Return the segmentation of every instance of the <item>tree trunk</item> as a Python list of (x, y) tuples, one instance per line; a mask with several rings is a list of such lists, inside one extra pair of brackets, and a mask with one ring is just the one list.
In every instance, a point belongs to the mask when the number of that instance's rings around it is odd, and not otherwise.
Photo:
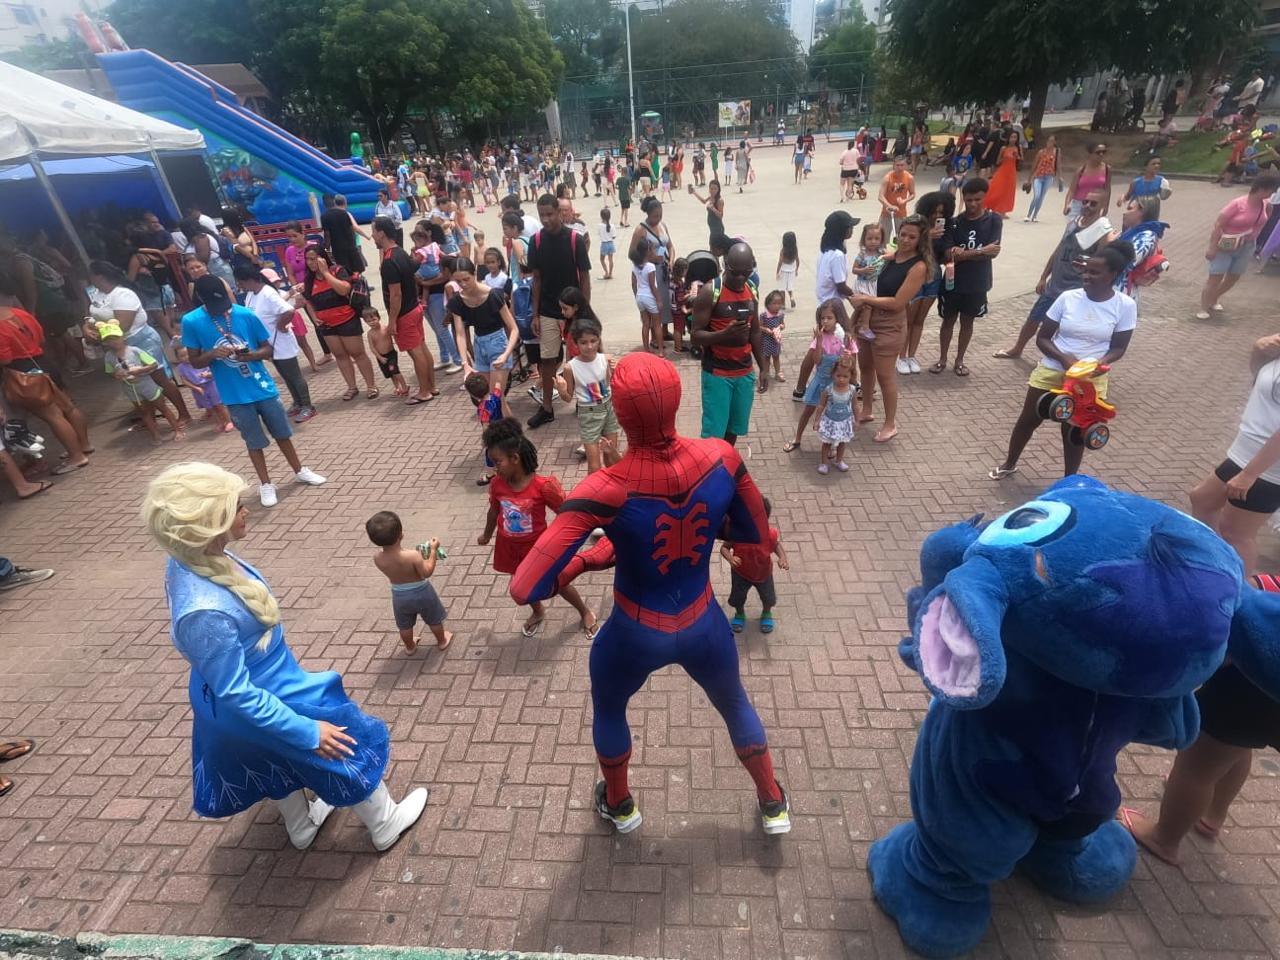
[(1049, 87), (1049, 82), (1046, 80), (1039, 83), (1030, 91), (1029, 120), (1030, 124), (1037, 135), (1037, 140), (1044, 141), (1038, 137), (1042, 128)]

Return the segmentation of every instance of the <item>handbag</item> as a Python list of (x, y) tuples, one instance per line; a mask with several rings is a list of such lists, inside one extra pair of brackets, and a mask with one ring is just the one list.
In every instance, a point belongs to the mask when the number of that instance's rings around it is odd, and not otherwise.
[(2, 391), (7, 404), (35, 413), (57, 403), (57, 388), (47, 373), (37, 367), (27, 372), (22, 372), (6, 367), (3, 371)]
[(1235, 234), (1225, 234), (1220, 236), (1217, 246), (1218, 251), (1231, 253), (1240, 249), (1253, 234), (1265, 211), (1265, 205), (1255, 220), (1254, 228), (1247, 232)]

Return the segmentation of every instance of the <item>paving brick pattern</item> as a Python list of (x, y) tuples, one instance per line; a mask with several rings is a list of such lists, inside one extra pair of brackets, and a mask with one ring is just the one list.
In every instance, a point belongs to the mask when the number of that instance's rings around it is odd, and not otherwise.
[[(308, 853), (294, 852), (273, 809), (265, 805), (223, 823), (191, 815), (187, 669), (168, 641), (160, 557), (136, 521), (144, 482), (177, 453), (122, 432), (120, 403), (109, 384), (76, 384), (96, 419), (95, 465), (32, 503), (0, 507), (0, 552), (28, 565), (53, 565), (60, 575), (43, 586), (0, 596), (0, 733), (39, 737), (39, 752), (4, 769), (20, 786), (0, 803), (0, 926), (70, 934), (86, 930), (244, 936), (261, 939), (563, 950), (709, 960), (904, 956), (893, 925), (871, 903), (865, 865), (869, 842), (908, 815), (908, 765), (927, 697), (895, 655), (922, 535), (978, 510), (997, 514), (1054, 479), (1059, 466), (1056, 430), (1035, 438), (1017, 477), (998, 486), (984, 478), (1003, 450), (1029, 367), (988, 359), (1026, 312), (1029, 296), (1000, 303), (976, 336), (969, 380), (923, 374), (904, 383), (901, 437), (887, 446), (856, 439), (847, 476), (818, 477), (812, 439), (801, 454), (780, 452), (800, 408), (777, 388), (757, 402), (748, 465), (772, 501), (793, 565), (778, 575), (779, 629), (767, 638), (752, 624), (740, 640), (744, 680), (761, 713), (794, 804), (794, 831), (779, 840), (761, 835), (750, 785), (709, 702), (678, 669), (658, 673), (632, 701), (634, 786), (646, 821), (638, 834), (616, 839), (588, 808), (596, 770), (591, 745), (587, 642), (563, 602), (555, 602), (543, 637), (523, 642), (505, 583), (476, 544), (487, 496), (471, 482), (482, 468), (468, 402), (451, 390), (434, 405), (409, 410), (390, 400), (339, 402), (340, 381), (331, 368), (312, 380), (322, 415), (297, 431), (305, 462), (331, 477), (319, 490), (283, 485), (280, 506), (269, 512), (254, 506), (245, 556), (265, 571), (283, 605), (290, 644), (307, 668), (340, 670), (353, 697), (389, 723), (394, 741), (389, 779), (396, 794), (419, 782), (433, 790), (424, 819), (393, 851), (376, 856), (353, 815), (337, 813)], [(977, 956), (1026, 958), (1253, 957), (1280, 953), (1279, 765), (1263, 755), (1218, 846), (1192, 837), (1181, 870), (1142, 857), (1131, 885), (1106, 911), (1084, 911), (1047, 899), (1018, 878), (996, 887), (995, 921)], [(1250, 277), (1231, 299), (1231, 315), (1202, 325), (1189, 320), (1202, 262), (1189, 231), (1169, 244), (1180, 269), (1145, 294), (1135, 345), (1113, 379), (1119, 412), (1111, 445), (1086, 463), (1106, 481), (1174, 503), (1224, 452), (1247, 390), (1247, 344), (1273, 329), (1274, 279)], [(376, 508), (398, 509), (413, 540), (439, 535), (450, 551), (435, 578), (458, 636), (449, 654), (404, 655), (395, 638), (386, 584), (373, 568), (361, 524)], [(1125, 800), (1150, 811), (1158, 800), (1171, 754), (1139, 747), (1119, 758)], [(570, 483), (583, 475), (571, 416), (535, 433), (545, 465)], [(200, 428), (181, 452), (250, 473), (238, 441)], [(697, 432), (696, 367), (684, 360), (682, 428)], [(580, 588), (601, 614), (609, 610), (608, 576), (591, 575)], [(802, 346), (796, 333), (785, 347), (792, 376)], [(716, 559), (715, 586), (723, 597), (729, 576)]]

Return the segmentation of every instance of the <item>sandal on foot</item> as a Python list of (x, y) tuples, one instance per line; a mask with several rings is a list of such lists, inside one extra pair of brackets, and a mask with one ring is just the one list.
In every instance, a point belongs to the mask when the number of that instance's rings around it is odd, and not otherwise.
[(0, 743), (0, 763), (12, 761), (30, 754), (35, 750), (36, 744), (34, 740), (27, 738), (15, 740)]
[(957, 376), (962, 377), (968, 377), (970, 373), (969, 369), (963, 364), (956, 364), (954, 371)]
[(65, 463), (52, 471), (52, 475), (57, 476), (65, 475), (85, 468), (90, 465), (90, 461), (87, 460), (82, 463), (78, 464)]
[(1017, 473), (1019, 467), (1007, 468), (997, 466), (989, 471), (987, 475), (990, 480), (997, 481), (1002, 480)]
[(377, 388), (372, 388), (367, 391), (366, 396), (370, 400), (378, 398), (380, 394), (380, 390)]
[(789, 453), (794, 451), (799, 448), (800, 444), (795, 441), (789, 441), (784, 445), (783, 450), (784, 452)]
[(744, 630), (746, 621), (744, 612), (738, 610), (734, 615), (730, 621), (731, 630), (735, 633), (740, 633)]
[(19, 495), (17, 499), (24, 500), (32, 498), (52, 488), (53, 484), (51, 481), (38, 481), (38, 487), (35, 492), (25, 495)]
[(541, 630), (544, 622), (544, 618), (538, 618), (538, 619), (525, 622), (521, 629), (521, 633), (524, 638), (534, 638)]
[(935, 374), (941, 374), (946, 368), (946, 362), (941, 360), (928, 367), (929, 372)]
[(893, 430), (887, 433), (883, 429), (876, 434), (873, 439), (875, 443), (885, 443), (891, 441), (899, 432), (896, 426)]
[(1194, 828), (1200, 835), (1212, 840), (1216, 841), (1220, 834), (1222, 828), (1215, 826), (1202, 817), (1194, 824)]
[(1001, 349), (992, 354), (993, 357), (999, 359), (1021, 359), (1021, 352), (1015, 353), (1005, 349)]
[(760, 624), (760, 628), (761, 632), (767, 634), (773, 632), (775, 625), (775, 621), (771, 613), (766, 613), (761, 615)]
[(448, 649), (452, 642), (454, 635), (452, 632), (446, 631), (443, 644), (437, 641), (436, 646), (437, 650), (442, 652)]
[(583, 624), (582, 628), (584, 633), (588, 639), (594, 640), (600, 627), (600, 623), (597, 617), (590, 625)]
[(344, 401), (349, 401), (355, 398), (359, 391), (357, 388), (351, 388), (344, 392), (341, 398)]
[(4, 777), (0, 777), (0, 797), (3, 797), (12, 791), (15, 786), (15, 782), (12, 780)]
[(1135, 821), (1147, 819), (1136, 809), (1121, 806), (1118, 812), (1118, 818), (1133, 837), (1136, 843), (1158, 859), (1173, 866), (1180, 866), (1177, 857), (1171, 858), (1166, 854), (1151, 847), (1135, 830)]

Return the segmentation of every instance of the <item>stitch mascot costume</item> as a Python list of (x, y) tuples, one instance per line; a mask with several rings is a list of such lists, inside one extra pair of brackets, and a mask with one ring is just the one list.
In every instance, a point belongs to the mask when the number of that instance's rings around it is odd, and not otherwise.
[[(590, 475), (573, 489), (558, 514), (511, 579), (510, 593), (518, 604), (545, 599), (585, 570), (616, 566), (613, 611), (594, 640), (590, 656), (594, 742), (604, 778), (595, 788), (596, 811), (625, 834), (639, 826), (642, 819), (627, 784), (632, 739), (626, 716), (627, 703), (653, 671), (678, 663), (701, 686), (726, 723), (736, 752), (755, 782), (764, 831), (776, 835), (790, 830), (789, 806), (784, 790), (776, 780), (763, 726), (741, 683), (735, 639), (709, 585), (709, 561), (726, 516), (734, 542), (763, 543), (768, 527), (762, 499), (735, 448), (719, 439), (693, 440), (677, 435), (674, 422), (681, 391), (680, 377), (669, 361), (633, 352), (618, 362), (611, 384), (616, 415), (628, 439), (628, 450), (619, 463)], [(594, 527), (603, 527), (608, 535), (583, 554), (576, 553)]]
[(1192, 743), (1200, 726), (1194, 692), (1229, 654), (1243, 673), (1273, 697), (1280, 695), (1280, 595), (1245, 588), (1241, 563), (1229, 546), (1205, 526), (1168, 506), (1110, 489), (1089, 477), (1068, 477), (1034, 500), (981, 527), (975, 520), (936, 531), (921, 548), (922, 585), (908, 595), (911, 631), (899, 650), (933, 695), (916, 747), (909, 781), (913, 821), (898, 826), (871, 847), (868, 864), (875, 898), (896, 921), (906, 944), (927, 957), (950, 957), (978, 945), (990, 921), (989, 885), (1019, 868), (1047, 893), (1075, 903), (1101, 903), (1124, 888), (1136, 864), (1136, 843), (1114, 816), (1121, 800), (1114, 779), (1116, 754), (1130, 741), (1177, 749)]

